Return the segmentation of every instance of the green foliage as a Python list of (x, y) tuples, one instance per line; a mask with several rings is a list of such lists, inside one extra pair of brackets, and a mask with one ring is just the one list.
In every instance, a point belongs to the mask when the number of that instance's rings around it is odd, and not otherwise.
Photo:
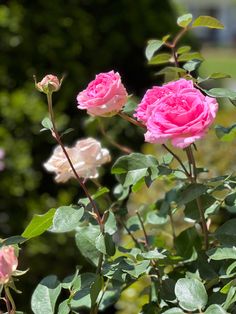
[(34, 215), (33, 219), (31, 221), (22, 234), (22, 237), (29, 239), (35, 237), (39, 236), (52, 226), (53, 222), (53, 218), (56, 211), (56, 209), (52, 208), (46, 214), (42, 215)]
[(84, 213), (84, 207), (76, 208), (69, 206), (63, 206), (58, 208), (55, 212), (53, 219), (52, 228), (51, 226), (50, 231), (58, 233), (68, 232), (73, 230), (77, 228)]
[(185, 14), (183, 15), (179, 17), (178, 16), (177, 23), (179, 26), (184, 28), (188, 26), (191, 22), (193, 17), (192, 14)]
[(32, 296), (31, 304), (33, 313), (37, 314), (42, 313), (46, 313), (51, 314), (55, 313), (55, 306), (56, 302), (61, 290), (61, 286), (56, 276), (48, 276), (43, 279), (38, 285), (35, 290)]
[(209, 16), (200, 16), (194, 20), (192, 26), (193, 27), (204, 27), (218, 29), (223, 29), (224, 27), (224, 26), (220, 21), (213, 17)]
[(199, 280), (195, 279), (182, 278), (177, 281), (175, 288), (175, 293), (181, 307), (186, 310), (188, 311), (192, 311), (204, 309), (207, 303), (207, 293), (203, 284)]

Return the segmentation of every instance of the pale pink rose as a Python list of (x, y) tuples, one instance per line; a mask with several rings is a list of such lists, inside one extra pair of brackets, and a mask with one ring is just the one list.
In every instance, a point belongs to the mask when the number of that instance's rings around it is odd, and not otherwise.
[(40, 82), (37, 83), (35, 80), (35, 85), (38, 90), (47, 94), (50, 93), (55, 92), (59, 90), (62, 82), (62, 80), (60, 81), (57, 76), (51, 74), (47, 74)]
[[(91, 137), (86, 139), (77, 141), (75, 145), (71, 148), (65, 147), (66, 150), (77, 173), (79, 177), (87, 179), (88, 178), (97, 178), (98, 174), (97, 168), (103, 164), (109, 162), (111, 158), (108, 150), (101, 147), (101, 143)], [(61, 147), (57, 146), (54, 151), (51, 157), (43, 166), (50, 172), (55, 172), (56, 174), (55, 180), (59, 183), (68, 181), (70, 179), (75, 177), (67, 159), (66, 158)]]
[(0, 284), (6, 284), (9, 280), (13, 273), (16, 269), (18, 264), (18, 260), (15, 254), (15, 252), (14, 247), (10, 246), (3, 246), (0, 250)]
[(144, 97), (136, 112), (136, 117), (142, 121), (147, 126), (147, 131), (145, 134), (145, 142), (164, 144), (167, 140), (171, 140), (173, 145), (180, 148), (184, 148), (188, 146), (198, 139), (202, 138), (205, 134), (215, 118), (218, 107), (217, 101), (213, 98), (203, 95), (198, 89), (194, 88), (192, 82), (184, 79), (179, 80), (162, 86), (164, 87), (154, 88), (148, 91)]
[(110, 71), (110, 72), (98, 74), (92, 82), (90, 82), (86, 89), (79, 93), (77, 97), (78, 107), (80, 109), (86, 109), (88, 114), (92, 116), (111, 116), (117, 114), (122, 108), (127, 101), (128, 94), (124, 86), (121, 81), (121, 78), (118, 72)]

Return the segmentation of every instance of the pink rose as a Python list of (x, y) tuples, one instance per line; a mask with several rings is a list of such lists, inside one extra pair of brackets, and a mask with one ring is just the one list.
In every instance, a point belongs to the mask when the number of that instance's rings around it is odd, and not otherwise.
[(4, 284), (7, 283), (12, 275), (12, 274), (16, 269), (18, 264), (18, 260), (15, 254), (15, 252), (14, 247), (10, 246), (3, 246), (0, 250), (0, 284)]
[(117, 114), (125, 104), (127, 100), (128, 95), (126, 90), (124, 86), (121, 81), (119, 73), (112, 71), (98, 74), (92, 82), (90, 82), (86, 89), (78, 94), (77, 99), (79, 109), (86, 109), (88, 114), (95, 116), (111, 116)]
[(166, 84), (161, 87), (153, 87), (152, 89), (148, 90), (140, 104), (136, 110), (135, 116), (145, 124), (147, 128), (147, 132), (145, 134), (145, 142), (164, 144), (169, 138), (173, 145), (180, 148), (184, 148), (188, 146), (198, 139), (204, 136), (215, 117), (218, 109), (218, 105), (215, 99), (204, 95), (197, 89), (193, 85), (192, 81), (188, 81), (184, 79), (180, 79), (180, 80)]
[(50, 93), (55, 92), (59, 90), (62, 82), (62, 81), (63, 80), (59, 81), (58, 77), (51, 74), (49, 74), (45, 76), (41, 81), (37, 83), (35, 79), (35, 85), (38, 90), (47, 94)]
[[(96, 140), (92, 138), (88, 138), (86, 139), (77, 141), (75, 145), (71, 148), (65, 147), (66, 150), (79, 177), (84, 178), (97, 178), (98, 174), (97, 168), (101, 166), (101, 165), (110, 161), (110, 155), (108, 150), (101, 147), (101, 144)], [(57, 146), (49, 160), (43, 166), (50, 172), (55, 172), (56, 174), (55, 180), (59, 183), (68, 181), (69, 179), (74, 178), (74, 174), (64, 153), (61, 147)]]

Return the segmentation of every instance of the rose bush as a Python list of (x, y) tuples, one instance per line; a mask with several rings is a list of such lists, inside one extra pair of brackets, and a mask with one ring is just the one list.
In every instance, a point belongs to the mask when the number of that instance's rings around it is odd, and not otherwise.
[[(68, 130), (61, 134), (57, 127), (54, 111), (52, 95), (54, 85), (47, 80), (41, 91), (47, 94), (48, 116), (41, 122), (44, 127), (41, 131), (49, 131), (53, 138), (58, 144), (51, 157), (44, 165), (47, 170), (56, 173), (56, 182), (65, 182), (74, 177), (85, 195), (73, 204), (64, 204), (50, 209), (42, 215), (35, 215), (21, 235), (1, 240), (0, 263), (0, 291), (6, 294), (0, 299), (5, 303), (8, 313), (15, 314), (16, 310), (9, 288), (15, 290), (14, 279), (17, 261), (9, 244), (20, 245), (45, 232), (74, 234), (76, 247), (86, 261), (86, 266), (80, 258), (74, 270), (64, 267), (68, 273), (64, 279), (59, 279), (54, 275), (50, 275), (41, 280), (32, 295), (31, 306), (34, 314), (65, 314), (86, 312), (97, 314), (121, 301), (117, 307), (123, 306), (126, 314), (154, 314), (187, 313), (224, 314), (236, 312), (235, 261), (235, 229), (236, 179), (231, 168), (227, 174), (215, 177), (199, 176), (206, 168), (197, 166), (192, 145), (196, 140), (204, 136), (214, 119), (218, 109), (218, 103), (213, 97), (226, 97), (235, 104), (236, 98), (235, 92), (217, 88), (206, 90), (200, 84), (208, 79), (192, 76), (202, 59), (201, 54), (188, 52), (190, 48), (185, 46), (177, 48), (177, 44), (188, 29), (201, 26), (213, 28), (222, 28), (222, 24), (214, 18), (202, 16), (192, 22), (192, 14), (187, 14), (177, 19), (177, 23), (181, 28), (178, 34), (169, 42), (169, 35), (160, 40), (152, 40), (147, 44), (146, 55), (150, 64), (174, 63), (162, 70), (166, 84), (149, 89), (135, 111), (135, 103), (129, 102), (123, 107), (127, 98), (127, 93), (118, 73), (111, 72), (98, 74), (95, 80), (89, 84), (87, 89), (78, 95), (79, 108), (86, 109), (89, 114), (95, 116), (110, 116), (119, 112), (120, 117), (145, 131), (145, 141), (163, 144), (163, 151), (159, 151), (157, 156), (125, 150), (125, 155), (121, 156), (114, 162), (111, 171), (117, 181), (115, 186), (103, 186), (99, 181), (87, 183), (87, 179), (99, 176), (96, 168), (110, 160), (109, 152), (101, 146), (100, 142), (92, 138), (77, 141), (73, 147), (64, 146), (64, 136)], [(216, 134), (220, 140), (230, 141), (236, 138), (235, 124), (228, 128), (216, 126)], [(124, 152), (124, 147), (108, 136), (105, 141)], [(87, 120), (99, 128), (104, 120), (95, 118)], [(163, 46), (170, 49), (171, 54), (155, 54)], [(128, 303), (122, 305), (124, 293), (130, 289)], [(130, 297), (134, 295), (137, 285), (140, 290), (132, 303)], [(174, 150), (165, 142), (169, 140), (180, 150)], [(223, 74), (213, 73), (210, 78), (222, 78)], [(155, 197), (149, 199), (149, 187)], [(94, 183), (99, 190), (89, 190)], [(100, 127), (101, 133), (106, 135), (105, 129)], [(130, 305), (135, 305), (135, 311), (130, 310)], [(115, 313), (109, 308), (107, 313)]]
[(204, 96), (197, 88), (195, 88), (191, 80), (181, 79), (174, 82), (171, 82), (160, 87), (155, 86), (151, 89), (147, 91), (138, 107), (137, 108), (135, 116), (146, 125), (147, 131), (145, 134), (145, 142), (164, 144), (169, 139), (175, 147), (184, 148), (203, 137), (214, 120), (218, 109), (218, 104), (216, 100), (208, 96)]
[(112, 71), (105, 73), (101, 73), (96, 76), (95, 80), (89, 83), (88, 87), (83, 91), (78, 94), (77, 99), (79, 109), (86, 109), (88, 114), (95, 116), (111, 116), (117, 114), (122, 108), (126, 102), (128, 95), (126, 90), (124, 86), (121, 81), (119, 73)]

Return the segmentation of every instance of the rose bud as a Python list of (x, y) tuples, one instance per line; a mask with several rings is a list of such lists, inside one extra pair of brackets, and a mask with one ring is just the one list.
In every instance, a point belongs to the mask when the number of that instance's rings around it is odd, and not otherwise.
[(36, 82), (36, 78), (34, 76), (35, 81), (35, 85), (37, 89), (41, 92), (45, 93), (46, 94), (50, 94), (59, 90), (61, 86), (62, 82), (62, 78), (60, 81), (58, 78), (58, 77), (51, 74), (49, 74), (45, 76), (40, 82)]
[(6, 284), (10, 279), (13, 273), (16, 269), (18, 265), (18, 260), (15, 254), (15, 250), (13, 246), (3, 246), (0, 250), (0, 284)]

